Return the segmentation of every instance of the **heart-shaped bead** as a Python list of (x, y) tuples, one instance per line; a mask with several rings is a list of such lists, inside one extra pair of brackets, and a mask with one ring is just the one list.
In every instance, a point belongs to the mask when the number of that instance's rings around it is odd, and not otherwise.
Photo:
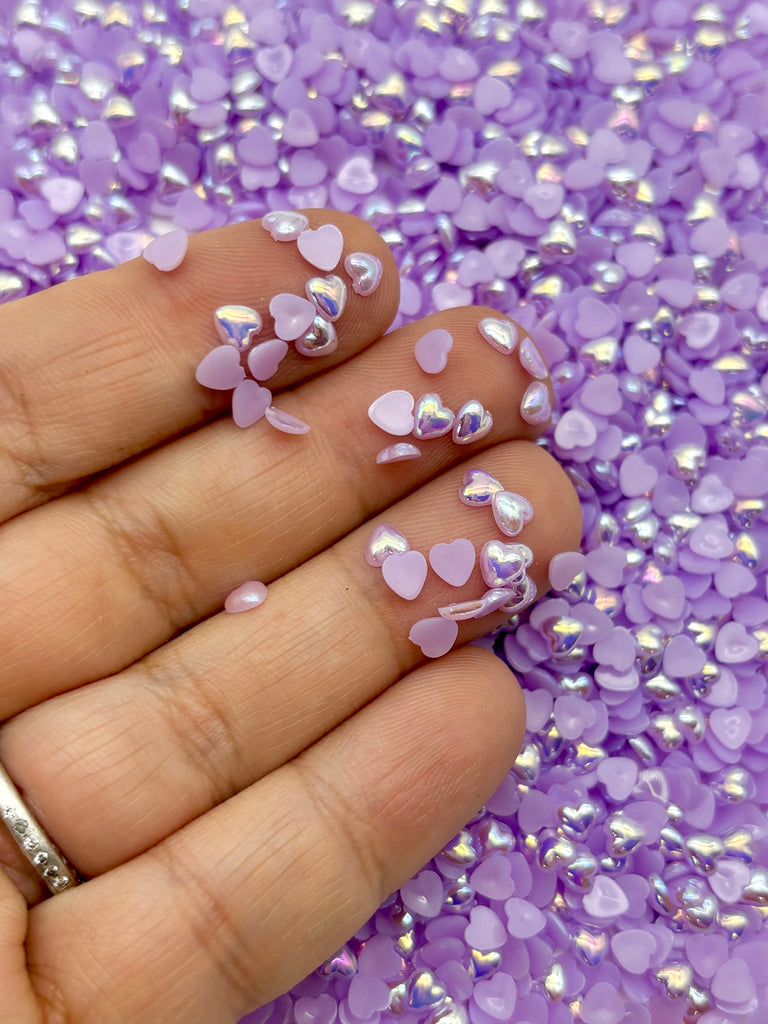
[(297, 239), (301, 233), (309, 227), (309, 222), (306, 216), (295, 211), (284, 211), (278, 210), (266, 214), (262, 219), (261, 224), (270, 234), (275, 241), (291, 241)]
[(549, 420), (552, 411), (548, 390), (544, 384), (538, 381), (530, 384), (523, 396), (520, 407), (520, 416), (526, 422), (532, 425), (541, 425)]
[(476, 556), (475, 550), (471, 541), (465, 538), (460, 538), (451, 542), (434, 544), (429, 552), (429, 563), (436, 574), (446, 582), (455, 587), (463, 586), (468, 580), (474, 568)]
[(176, 269), (182, 262), (186, 254), (188, 245), (188, 236), (186, 231), (180, 228), (170, 231), (156, 238), (147, 245), (142, 254), (145, 260), (160, 270), (166, 272)]
[(237, 349), (229, 345), (221, 345), (208, 352), (198, 365), (195, 374), (196, 380), (203, 386), (217, 390), (229, 390), (235, 388), (244, 379), (245, 374), (240, 361), (240, 354)]
[(272, 395), (268, 389), (262, 387), (255, 381), (246, 379), (236, 387), (232, 397), (232, 411), (233, 419), (237, 426), (244, 428), (253, 424), (263, 417), (267, 409), (271, 405)]
[(218, 308), (214, 313), (214, 324), (222, 343), (232, 345), (240, 351), (244, 351), (248, 349), (262, 328), (262, 318), (257, 311), (249, 307), (241, 305), (225, 305)]
[(316, 315), (316, 309), (313, 303), (307, 299), (290, 293), (280, 293), (272, 298), (269, 305), (270, 315), (274, 318), (276, 336), (285, 341), (293, 341), (302, 336), (310, 327)]
[(528, 337), (524, 337), (520, 343), (518, 351), (518, 357), (522, 367), (533, 377), (539, 380), (545, 380), (548, 374), (547, 368), (538, 350), (532, 340)]
[(343, 249), (343, 237), (339, 228), (332, 224), (327, 224), (314, 229), (307, 229), (301, 232), (296, 240), (299, 251), (305, 260), (319, 269), (326, 272), (331, 271), (337, 266)]
[(274, 375), (277, 371), (279, 364), (288, 352), (288, 346), (286, 342), (276, 338), (265, 341), (253, 347), (247, 357), (247, 365), (253, 377), (257, 380), (263, 381)]
[(459, 497), (461, 502), (471, 507), (480, 507), (489, 505), (495, 493), (503, 491), (503, 485), (494, 477), (482, 469), (471, 468), (465, 472)]
[(453, 427), (452, 437), (456, 444), (464, 445), (480, 439), (489, 433), (493, 425), (493, 421), (491, 413), (485, 409), (478, 400), (470, 400), (463, 405), (456, 416)]
[(518, 341), (518, 333), (516, 325), (510, 321), (487, 317), (481, 320), (478, 326), (481, 336), (494, 348), (503, 354), (508, 355), (513, 353)]
[(319, 357), (329, 355), (338, 348), (338, 336), (332, 323), (317, 315), (313, 319), (310, 327), (302, 336), (296, 339), (295, 344), (296, 351), (300, 354), (309, 357)]
[(319, 311), (328, 321), (335, 322), (342, 315), (347, 301), (347, 288), (342, 279), (335, 275), (329, 275), (325, 277), (313, 277), (306, 283), (306, 294), (308, 299), (313, 302)]
[(440, 397), (434, 393), (428, 393), (418, 399), (414, 412), (414, 422), (413, 433), (415, 437), (422, 439), (430, 439), (446, 435), (451, 429), (455, 420), (454, 413), (442, 404)]
[(533, 509), (527, 499), (516, 493), (502, 490), (494, 493), (491, 498), (491, 503), (494, 519), (501, 532), (510, 537), (514, 537), (521, 532), (525, 524), (531, 521), (533, 517)]
[(537, 587), (533, 580), (525, 574), (521, 582), (513, 584), (508, 591), (508, 599), (504, 601), (501, 607), (504, 612), (509, 615), (515, 614), (530, 605), (537, 598)]
[(378, 186), (379, 180), (373, 169), (371, 158), (365, 154), (352, 157), (339, 167), (336, 176), (336, 182), (341, 189), (356, 195), (370, 195)]
[(483, 598), (479, 598), (466, 601), (453, 603), (449, 605), (438, 608), (438, 613), (442, 617), (456, 621), (463, 621), (476, 618), (483, 614), (484, 602)]
[(414, 600), (421, 592), (425, 583), (428, 569), (426, 560), (421, 552), (410, 550), (403, 553), (392, 554), (382, 563), (382, 573), (385, 583), (399, 596), (406, 600)]
[(356, 252), (348, 255), (345, 260), (344, 267), (351, 280), (352, 287), (356, 294), (363, 296), (369, 296), (378, 288), (383, 274), (382, 262), (375, 256), (368, 253)]
[(527, 568), (531, 564), (532, 554), (529, 548), (519, 543), (505, 543), (501, 541), (492, 540), (485, 543), (481, 551), (479, 559), (480, 569), (484, 580), (489, 588), (504, 588), (521, 581)]
[(414, 425), (414, 398), (409, 392), (402, 390), (393, 390), (382, 395), (371, 404), (368, 410), (368, 416), (375, 425), (386, 432), (395, 436), (404, 436), (412, 432)]
[(378, 524), (372, 531), (367, 540), (364, 551), (366, 562), (373, 567), (381, 567), (390, 555), (407, 553), (410, 549), (410, 545), (407, 539), (400, 531), (388, 524)]
[(458, 635), (458, 622), (441, 617), (431, 617), (417, 621), (411, 628), (409, 635), (409, 640), (420, 648), (424, 656), (431, 658), (438, 658), (448, 653), (453, 646)]
[(253, 609), (261, 605), (267, 597), (267, 586), (259, 581), (248, 581), (230, 593), (226, 598), (224, 606), (226, 612), (233, 614)]
[(381, 450), (376, 457), (377, 464), (383, 464), (406, 461), (412, 460), (421, 457), (421, 451), (414, 445), (409, 443), (399, 442)]
[(417, 363), (424, 372), (431, 374), (436, 374), (442, 371), (446, 366), (448, 354), (453, 346), (453, 338), (447, 330), (440, 328), (428, 332), (416, 341), (414, 352)]
[(271, 406), (266, 409), (264, 416), (266, 420), (276, 429), (284, 433), (298, 435), (307, 433), (311, 429), (309, 425), (303, 421)]

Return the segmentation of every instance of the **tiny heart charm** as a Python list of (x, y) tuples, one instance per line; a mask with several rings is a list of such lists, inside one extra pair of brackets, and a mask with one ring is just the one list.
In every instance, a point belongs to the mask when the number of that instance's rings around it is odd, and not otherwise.
[(382, 575), (388, 586), (399, 596), (406, 600), (414, 600), (420, 593), (425, 583), (428, 569), (426, 560), (420, 552), (410, 550), (400, 554), (393, 554), (386, 558), (382, 565)]
[(521, 341), (518, 351), (518, 356), (521, 366), (533, 377), (538, 380), (545, 380), (548, 374), (547, 368), (538, 350), (533, 342), (530, 338), (526, 337)]
[(493, 426), (493, 420), (491, 415), (478, 400), (470, 400), (461, 407), (454, 422), (452, 436), (455, 443), (461, 445), (470, 443), (487, 435)]
[(186, 254), (188, 245), (188, 236), (186, 231), (182, 229), (174, 229), (156, 238), (147, 245), (142, 254), (143, 258), (158, 269), (165, 272), (176, 269), (182, 262)]
[(439, 328), (429, 332), (417, 340), (414, 351), (415, 357), (418, 364), (423, 371), (430, 374), (440, 373), (446, 367), (448, 354), (453, 346), (453, 339), (450, 333), (446, 330)]
[(414, 436), (421, 439), (429, 439), (439, 437), (448, 433), (454, 424), (455, 418), (454, 413), (443, 405), (439, 396), (434, 393), (428, 393), (421, 397), (416, 403), (413, 432)]
[(313, 302), (319, 311), (328, 321), (335, 322), (342, 315), (347, 301), (347, 288), (342, 279), (335, 275), (331, 275), (324, 277), (313, 277), (306, 283), (306, 294), (308, 299)]
[(311, 429), (309, 425), (296, 417), (270, 406), (266, 410), (264, 414), (266, 420), (276, 429), (284, 433), (296, 435), (305, 434)]
[(263, 227), (268, 231), (273, 239), (277, 241), (292, 241), (298, 238), (300, 234), (309, 227), (309, 221), (305, 215), (294, 211), (279, 211), (271, 211), (263, 217), (261, 222)]
[(249, 307), (240, 305), (225, 305), (218, 308), (214, 313), (214, 324), (220, 339), (223, 343), (231, 345), (241, 351), (247, 350), (255, 337), (259, 334), (262, 328), (262, 318), (258, 312)]
[(491, 540), (486, 543), (481, 550), (479, 559), (480, 569), (484, 580), (489, 588), (505, 588), (521, 581), (532, 560), (532, 553), (525, 545)]
[(464, 475), (463, 484), (459, 497), (461, 502), (471, 507), (486, 506), (490, 504), (494, 494), (503, 491), (503, 485), (494, 477), (482, 469), (470, 468)]
[(288, 352), (288, 344), (278, 338), (265, 341), (252, 348), (247, 357), (247, 365), (253, 377), (257, 380), (265, 380), (274, 375), (277, 371), (279, 364)]
[(382, 263), (377, 257), (371, 254), (360, 252), (355, 252), (347, 256), (344, 263), (344, 267), (351, 280), (352, 287), (356, 294), (363, 296), (367, 296), (373, 293), (379, 286), (383, 272)]
[(517, 327), (510, 321), (487, 317), (479, 322), (479, 331), (482, 337), (494, 348), (503, 354), (508, 355), (514, 352), (518, 339)]
[(411, 433), (414, 427), (414, 398), (409, 392), (402, 390), (393, 390), (382, 395), (371, 404), (368, 410), (368, 416), (375, 425), (386, 432), (395, 436), (404, 436)]
[(432, 617), (419, 620), (412, 627), (409, 633), (409, 640), (420, 648), (425, 657), (438, 658), (448, 653), (453, 646), (458, 635), (458, 625), (456, 621), (440, 617)]
[(491, 498), (491, 503), (494, 519), (501, 532), (508, 536), (513, 537), (520, 533), (526, 523), (530, 522), (533, 517), (533, 509), (527, 499), (515, 493), (501, 490), (494, 493)]
[(369, 536), (365, 546), (365, 560), (371, 567), (381, 567), (388, 557), (394, 554), (402, 554), (410, 550), (410, 545), (405, 536), (400, 531), (388, 524), (379, 524), (374, 528)]
[(285, 341), (292, 341), (297, 339), (309, 329), (316, 315), (316, 309), (313, 303), (306, 299), (290, 293), (281, 293), (272, 298), (269, 305), (269, 311), (275, 322), (275, 332), (279, 338)]
[(257, 382), (247, 379), (235, 388), (232, 398), (232, 411), (233, 419), (237, 426), (244, 428), (253, 424), (263, 417), (272, 400), (272, 395), (269, 390), (260, 386)]
[(309, 357), (317, 357), (329, 355), (338, 348), (338, 338), (334, 325), (318, 314), (312, 321), (310, 328), (300, 337), (295, 340), (295, 349), (299, 354)]
[(463, 586), (468, 580), (474, 568), (476, 557), (474, 546), (468, 539), (461, 538), (448, 543), (437, 543), (429, 550), (429, 562), (432, 568), (439, 577), (452, 586), (457, 587)]
[(229, 345), (221, 345), (208, 352), (198, 365), (195, 374), (196, 380), (203, 386), (217, 390), (229, 390), (235, 388), (246, 377), (240, 361), (240, 354), (237, 349)]
[(326, 272), (333, 270), (338, 264), (343, 248), (343, 237), (339, 228), (331, 224), (325, 224), (316, 229), (308, 229), (303, 231), (298, 235), (297, 244), (299, 251), (305, 260), (319, 269)]

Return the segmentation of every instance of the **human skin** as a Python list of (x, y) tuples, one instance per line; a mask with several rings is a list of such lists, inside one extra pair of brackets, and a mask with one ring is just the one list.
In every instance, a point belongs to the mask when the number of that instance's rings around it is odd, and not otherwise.
[[(503, 612), (461, 624), (455, 650), (431, 662), (407, 639), (410, 625), (448, 603), (477, 595), (452, 588), (432, 573), (415, 601), (398, 598), (362, 556), (373, 523), (390, 522), (420, 551), (463, 535), (479, 549), (494, 532), (490, 513), (461, 505), (457, 496), (466, 467), (481, 466), (531, 501), (535, 516), (518, 538), (535, 553), (530, 574), (542, 593), (551, 556), (578, 545), (581, 529), (578, 501), (562, 468), (534, 441), (539, 431), (519, 418), (520, 397), (530, 380), (515, 356), (503, 356), (480, 338), (476, 324), (490, 309), (449, 309), (385, 335), (398, 304), (398, 272), (382, 240), (361, 222), (344, 214), (310, 211), (311, 224), (337, 223), (348, 251), (375, 252), (385, 264), (381, 287), (368, 298), (350, 292), (335, 354), (320, 360), (288, 355), (268, 385), (278, 407), (312, 424), (309, 435), (288, 437), (262, 422), (240, 431), (227, 414), (228, 397), (195, 383), (194, 368), (215, 343), (211, 312), (226, 302), (253, 306), (268, 320), (269, 299), (281, 290), (302, 294), (310, 269), (291, 243), (275, 243), (256, 221), (195, 236), (182, 267), (165, 275), (141, 259), (0, 308), (0, 715), (0, 759), (49, 834), (88, 881), (48, 899), (3, 829), (0, 835), (0, 1024), (210, 1024), (233, 1021), (296, 983), (334, 951), (473, 815), (506, 775), (523, 739), (524, 705), (518, 684), (506, 666), (486, 650), (465, 643), (505, 621)], [(424, 443), (422, 459), (379, 467), (374, 456), (391, 441), (365, 414), (376, 396), (395, 388), (438, 392), (450, 409), (476, 397), (495, 415), (491, 433), (467, 447), (445, 437)], [(445, 369), (438, 377), (422, 373), (413, 356), (415, 340), (438, 325), (456, 339)], [(250, 578), (269, 585), (264, 606), (236, 616), (221, 611), (226, 594)]]

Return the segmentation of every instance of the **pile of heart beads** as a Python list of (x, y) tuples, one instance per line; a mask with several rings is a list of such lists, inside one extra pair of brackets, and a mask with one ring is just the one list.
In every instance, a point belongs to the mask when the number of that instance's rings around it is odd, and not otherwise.
[[(372, 422), (382, 430), (394, 436), (413, 435), (415, 439), (428, 440), (451, 434), (454, 444), (465, 445), (484, 438), (493, 427), (493, 416), (476, 398), (465, 401), (456, 414), (447, 407), (436, 392), (427, 392), (417, 399), (407, 390), (395, 389), (383, 394), (369, 406), (368, 415)], [(521, 366), (534, 380), (525, 389), (520, 406), (520, 417), (533, 426), (547, 423), (552, 411), (548, 389), (543, 382), (548, 376), (546, 365), (532, 339), (526, 335), (518, 342), (518, 327), (508, 319), (484, 317), (478, 325), (480, 335), (497, 351), (508, 357), (517, 351)], [(444, 370), (453, 344), (452, 334), (442, 328), (436, 328), (421, 336), (415, 344), (414, 353), (418, 365), (425, 373), (436, 375)], [(421, 450), (412, 442), (399, 442), (380, 451), (377, 456), (377, 463), (399, 462), (421, 457)]]
[[(272, 406), (272, 392), (261, 384), (276, 373), (292, 342), (297, 353), (310, 359), (330, 355), (338, 348), (338, 336), (334, 325), (345, 311), (348, 285), (334, 272), (341, 258), (344, 241), (340, 230), (330, 223), (310, 230), (308, 218), (299, 212), (277, 210), (266, 214), (260, 223), (277, 242), (296, 242), (300, 254), (309, 264), (327, 274), (308, 278), (303, 296), (285, 292), (274, 295), (269, 304), (269, 312), (274, 322), (273, 337), (256, 342), (264, 324), (259, 312), (244, 305), (224, 305), (214, 312), (214, 323), (221, 343), (202, 359), (196, 370), (196, 379), (201, 384), (214, 390), (232, 390), (232, 415), (237, 426), (248, 427), (264, 417), (274, 428), (289, 434), (305, 434), (311, 429), (307, 423)], [(361, 296), (370, 296), (381, 282), (382, 266), (378, 258), (368, 253), (354, 252), (345, 257), (344, 268), (354, 291)]]
[[(469, 581), (477, 561), (486, 590), (480, 597), (453, 603), (437, 608), (438, 616), (419, 619), (409, 631), (409, 639), (418, 646), (426, 657), (437, 658), (451, 650), (458, 636), (458, 622), (483, 617), (499, 610), (513, 616), (536, 600), (536, 586), (526, 573), (534, 558), (531, 551), (525, 544), (491, 539), (484, 544), (478, 557), (473, 544), (467, 537), (434, 544), (428, 552), (428, 564), (440, 578), (453, 587), (462, 587)], [(380, 568), (383, 580), (394, 593), (406, 600), (415, 600), (423, 589), (428, 573), (427, 559), (420, 551), (412, 550), (406, 536), (392, 525), (382, 523), (373, 528), (365, 547), (365, 558), (370, 566)], [(497, 479), (482, 469), (472, 468), (465, 473), (459, 496), (460, 501), (471, 508), (490, 508), (497, 527), (506, 537), (516, 537), (533, 517), (533, 510), (528, 500), (518, 494), (505, 490)]]

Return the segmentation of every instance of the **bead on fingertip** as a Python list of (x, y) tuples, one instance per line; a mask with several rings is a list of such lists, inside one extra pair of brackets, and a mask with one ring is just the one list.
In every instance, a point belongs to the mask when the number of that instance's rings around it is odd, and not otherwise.
[(399, 442), (381, 450), (376, 457), (376, 464), (384, 464), (414, 460), (421, 457), (422, 453), (419, 448), (412, 444), (405, 442)]
[(366, 297), (372, 294), (378, 287), (382, 278), (383, 272), (382, 262), (377, 257), (369, 253), (355, 252), (348, 255), (344, 262), (344, 268), (350, 278), (353, 290), (356, 294)]
[(386, 432), (395, 436), (404, 436), (412, 433), (414, 426), (414, 396), (405, 390), (396, 389), (385, 393), (378, 398), (369, 406), (368, 415), (371, 421), (378, 427)]
[(340, 259), (343, 248), (343, 236), (337, 225), (327, 224), (314, 229), (306, 229), (299, 234), (297, 240), (298, 249), (303, 258), (313, 266), (325, 272), (333, 271)]
[(331, 322), (337, 321), (345, 309), (347, 298), (347, 288), (342, 279), (335, 275), (329, 275), (322, 277), (313, 277), (307, 281), (305, 290), (307, 298), (313, 303), (321, 315)]
[(400, 531), (386, 523), (375, 526), (366, 542), (364, 550), (366, 562), (373, 567), (381, 567), (389, 556), (395, 554), (402, 554), (410, 550), (410, 545), (407, 539)]
[(215, 328), (222, 343), (234, 346), (238, 351), (246, 351), (251, 345), (254, 339), (262, 330), (263, 322), (259, 313), (250, 307), (236, 304), (226, 304), (216, 309), (214, 313), (214, 322)]
[(265, 584), (259, 581), (247, 581), (229, 594), (225, 600), (224, 607), (226, 612), (233, 614), (251, 610), (263, 604), (267, 596), (267, 588)]
[(450, 432), (456, 419), (454, 413), (443, 405), (439, 395), (431, 392), (420, 397), (415, 404), (413, 435), (417, 438), (426, 440), (442, 436)]
[(313, 319), (308, 329), (299, 337), (295, 341), (295, 349), (301, 355), (314, 358), (332, 354), (338, 348), (338, 336), (333, 324), (318, 314)]
[(542, 357), (533, 341), (528, 337), (524, 337), (520, 343), (518, 350), (518, 357), (521, 365), (528, 374), (538, 380), (544, 380), (548, 375), (547, 367)]
[(465, 472), (462, 487), (459, 493), (459, 498), (462, 503), (472, 507), (484, 507), (490, 505), (494, 494), (504, 490), (503, 485), (493, 476), (480, 468), (470, 468)]
[(277, 241), (295, 241), (301, 233), (309, 227), (309, 220), (304, 214), (294, 211), (276, 210), (263, 216), (261, 222), (263, 228), (268, 231), (273, 239)]
[(518, 339), (518, 333), (516, 325), (510, 321), (487, 317), (480, 321), (478, 328), (481, 335), (494, 349), (508, 356), (514, 352)]
[(491, 505), (494, 519), (501, 532), (510, 537), (517, 536), (526, 524), (533, 519), (533, 509), (529, 501), (519, 494), (502, 490), (494, 493), (491, 498)]
[(437, 328), (420, 337), (415, 344), (414, 353), (417, 363), (425, 373), (434, 374), (440, 373), (446, 367), (448, 355), (453, 346), (453, 337), (446, 329)]
[(552, 409), (548, 390), (544, 384), (538, 381), (529, 385), (522, 398), (520, 408), (520, 416), (526, 422), (534, 426), (546, 423), (550, 418)]
[(493, 427), (493, 419), (491, 413), (485, 409), (478, 400), (470, 400), (464, 404), (456, 415), (452, 433), (453, 440), (456, 444), (465, 445), (485, 437)]

